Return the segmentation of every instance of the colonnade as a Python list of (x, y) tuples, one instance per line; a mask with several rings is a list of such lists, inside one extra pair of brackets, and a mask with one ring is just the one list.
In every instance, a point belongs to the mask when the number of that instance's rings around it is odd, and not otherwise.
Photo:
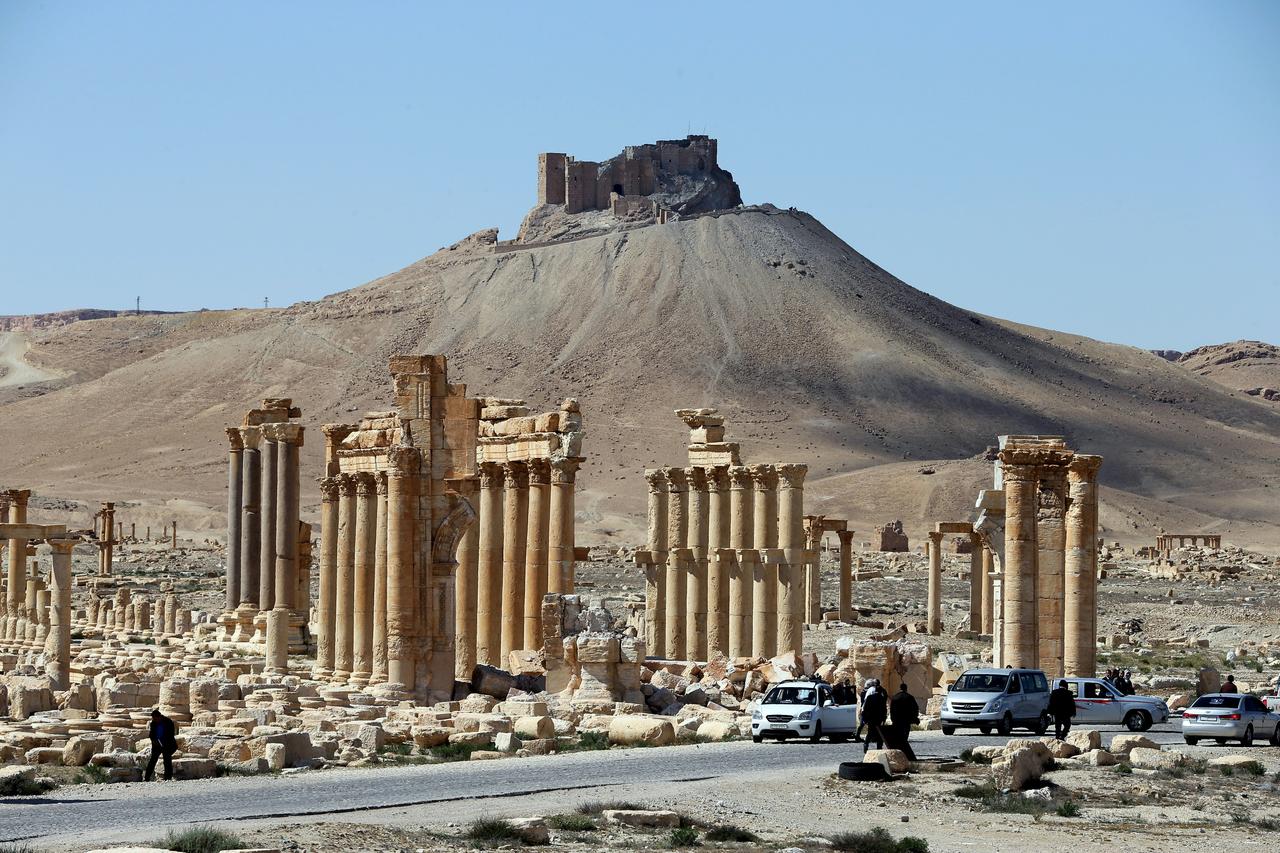
[[(223, 623), (232, 642), (268, 642), (268, 668), (279, 669), (291, 648), (301, 652), (306, 646), (304, 628), (309, 602), (299, 587), (300, 489), (299, 452), (303, 442), (304, 426), (284, 421), (228, 428), (228, 539)], [(279, 610), (270, 622), (267, 614)]]
[(1000, 452), (1005, 506), (1003, 570), (1001, 574), (1002, 624), (998, 627), (1001, 665), (1042, 668), (1050, 676), (1091, 676), (1096, 672), (1097, 474), (1102, 457), (1075, 453), (1061, 445), (1008, 443)]
[(733, 657), (753, 655), (770, 657), (784, 651), (802, 651), (805, 616), (805, 568), (807, 564), (803, 525), (803, 484), (808, 466), (797, 464), (653, 468), (645, 473), (649, 489), (647, 550), (637, 552), (636, 560), (646, 573), (646, 640), (651, 656), (703, 660), (718, 653)]

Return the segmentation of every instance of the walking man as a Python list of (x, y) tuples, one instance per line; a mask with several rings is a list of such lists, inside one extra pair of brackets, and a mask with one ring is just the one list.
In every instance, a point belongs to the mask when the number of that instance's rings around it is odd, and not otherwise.
[(1073, 695), (1068, 688), (1066, 680), (1060, 680), (1057, 687), (1051, 691), (1049, 698), (1048, 713), (1054, 720), (1055, 728), (1055, 739), (1062, 740), (1069, 734), (1072, 719), (1076, 713), (1076, 703)]
[(892, 741), (888, 747), (901, 750), (912, 761), (917, 760), (909, 741), (909, 737), (912, 726), (918, 723), (920, 718), (918, 701), (908, 692), (905, 683), (900, 686), (898, 693), (892, 699), (889, 710), (892, 722)]
[(885, 748), (885, 738), (882, 728), (885, 722), (887, 714), (887, 702), (885, 692), (876, 684), (868, 686), (863, 696), (861, 722), (867, 726), (867, 733), (864, 743), (864, 756), (870, 748), (873, 741), (877, 744), (876, 748), (881, 749)]
[(144, 776), (145, 781), (153, 781), (157, 761), (162, 755), (164, 763), (164, 780), (171, 780), (173, 775), (172, 766), (172, 757), (177, 748), (176, 740), (177, 728), (175, 722), (156, 709), (152, 711), (149, 733), (151, 746), (151, 757)]

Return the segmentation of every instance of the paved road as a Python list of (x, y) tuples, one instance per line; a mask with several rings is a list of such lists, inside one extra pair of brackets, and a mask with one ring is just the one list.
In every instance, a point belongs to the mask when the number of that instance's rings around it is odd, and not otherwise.
[[(780, 773), (834, 769), (840, 761), (857, 759), (862, 752), (860, 744), (754, 743), (743, 741), (649, 749), (614, 750), (524, 759), (391, 768), (315, 771), (275, 776), (241, 777), (155, 784), (68, 786), (42, 797), (0, 800), (0, 841), (36, 839), (49, 846), (81, 840), (87, 826), (96, 834), (146, 827), (147, 836), (161, 834), (164, 826), (208, 821), (268, 819), (362, 811), (451, 801), (514, 796), (631, 784), (641, 780), (683, 782), (762, 772)], [(914, 735), (913, 744), (919, 758), (953, 757), (966, 747), (1003, 743), (1002, 737), (967, 734), (948, 737), (932, 732)], [(1176, 726), (1163, 725), (1146, 734), (1161, 743), (1182, 742)], [(1104, 730), (1104, 742), (1122, 729)]]

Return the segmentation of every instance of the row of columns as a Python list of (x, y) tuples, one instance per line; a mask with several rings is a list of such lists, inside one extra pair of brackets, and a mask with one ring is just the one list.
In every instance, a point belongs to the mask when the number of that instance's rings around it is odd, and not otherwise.
[(801, 652), (805, 617), (805, 568), (807, 564), (803, 527), (803, 482), (808, 466), (787, 464), (650, 469), (645, 474), (649, 489), (647, 551), (637, 553), (637, 561), (646, 571), (647, 646), (654, 657), (705, 660), (714, 654), (771, 656), (784, 651)]
[(466, 678), (477, 663), (507, 668), (511, 651), (542, 648), (542, 598), (549, 593), (566, 594), (574, 591), (574, 525), (576, 474), (581, 461), (576, 458), (480, 463), (478, 481), (463, 481), (460, 491), (469, 499), (478, 489), (477, 520), (464, 535), (459, 545), (455, 601), (456, 623), (456, 670)]
[(1092, 676), (1096, 669), (1096, 592), (1097, 474), (1102, 457), (1053, 450), (1013, 447), (1001, 451), (1005, 500), (1005, 547), (1001, 595), (1003, 605), (1002, 664), (1018, 667), (1040, 667), (1051, 676)]
[[(981, 536), (974, 532), (969, 532), (970, 548), (970, 598), (968, 630), (978, 633), (990, 632), (991, 575), (993, 564), (992, 553), (983, 543)], [(944, 531), (929, 531), (927, 548), (928, 558), (928, 575), (926, 621), (928, 633), (936, 636), (941, 634), (944, 626), (942, 611), (942, 580)]]
[(282, 611), (266, 627), (267, 640), (274, 636), (285, 644), (274, 656), (269, 652), (268, 667), (279, 668), (281, 655), (287, 656), (288, 647), (303, 644), (302, 626), (309, 603), (300, 596), (298, 587), (299, 515), (300, 493), (299, 455), (305, 428), (295, 423), (271, 423), (225, 430), (230, 445), (228, 465), (228, 541), (226, 571), (224, 621), (231, 632), (230, 640), (243, 643), (254, 639), (256, 619), (275, 610)]

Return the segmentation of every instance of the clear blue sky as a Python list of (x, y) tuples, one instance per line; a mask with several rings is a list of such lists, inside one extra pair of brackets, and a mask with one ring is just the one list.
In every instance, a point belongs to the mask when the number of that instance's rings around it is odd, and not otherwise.
[(597, 160), (632, 144), (701, 131), (714, 135), (747, 200), (808, 209), (864, 254), (919, 288), (973, 310), (1138, 346), (1182, 348), (1245, 337), (1280, 341), (1280, 2), (1220, 2), (831, 4), (731, 3), (622, 5), (233, 2), (7, 2), (0, 7), (0, 315), (88, 307), (176, 309), (280, 304), (323, 296), (385, 274), (483, 227), (498, 225), (508, 238), (534, 199), (536, 152), (554, 149)]

